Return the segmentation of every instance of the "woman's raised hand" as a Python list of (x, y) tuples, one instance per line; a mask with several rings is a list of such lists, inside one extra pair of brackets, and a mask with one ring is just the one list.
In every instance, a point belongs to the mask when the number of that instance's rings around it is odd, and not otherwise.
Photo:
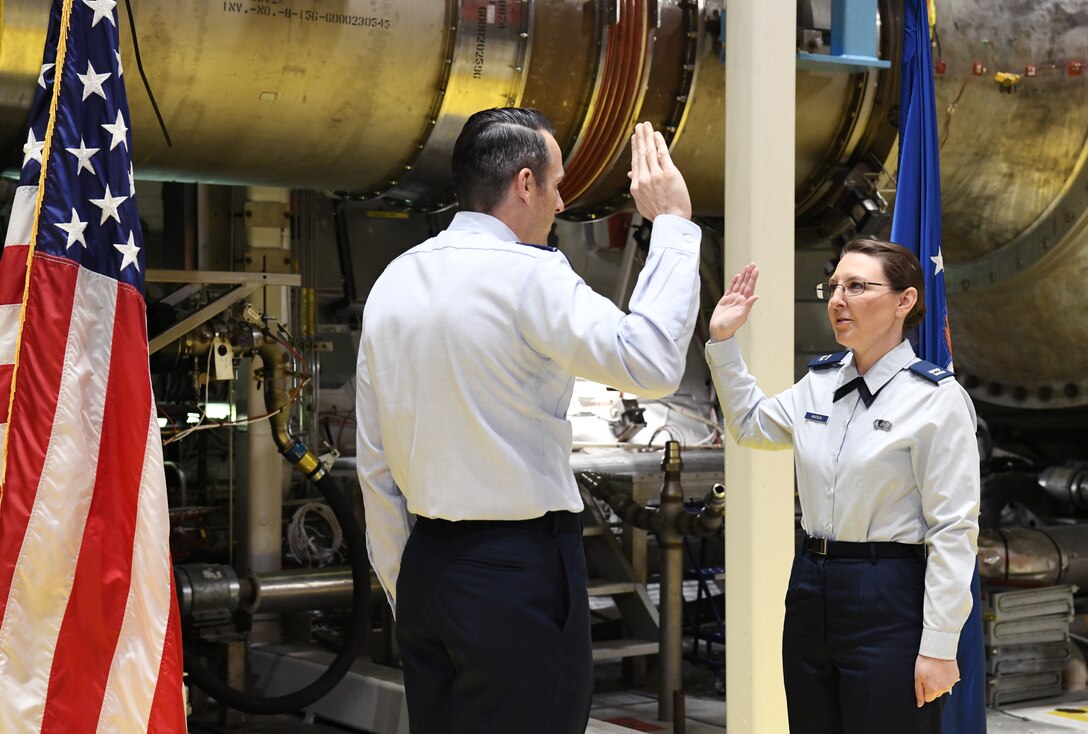
[(731, 338), (739, 328), (745, 324), (753, 306), (759, 297), (754, 292), (759, 272), (755, 263), (749, 263), (742, 271), (733, 276), (723, 296), (714, 309), (709, 325), (711, 341), (721, 341)]

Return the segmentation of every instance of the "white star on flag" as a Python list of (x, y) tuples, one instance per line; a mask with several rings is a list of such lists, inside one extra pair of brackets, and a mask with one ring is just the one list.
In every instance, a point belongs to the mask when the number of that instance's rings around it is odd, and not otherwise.
[(130, 160), (129, 168), (129, 172), (130, 196), (134, 196), (135, 194), (134, 170), (133, 165)]
[(105, 101), (106, 97), (102, 84), (107, 79), (112, 75), (109, 73), (96, 73), (90, 61), (88, 61), (88, 68), (86, 74), (76, 74), (84, 86), (82, 98), (85, 102), (92, 93), (97, 94)]
[(118, 110), (115, 124), (110, 124), (106, 123), (101, 125), (104, 129), (111, 133), (112, 137), (110, 147), (111, 152), (120, 142), (124, 144), (127, 151), (127, 141), (126, 134), (128, 130), (124, 122), (122, 114), (120, 110)]
[(938, 251), (938, 255), (930, 257), (931, 261), (935, 264), (936, 268), (934, 274), (934, 276), (942, 272), (943, 268), (944, 270), (943, 256), (939, 247)]
[(41, 141), (36, 140), (32, 126), (28, 131), (28, 135), (27, 140), (23, 147), (24, 159), (22, 167), (25, 167), (31, 160), (35, 160), (40, 164), (42, 161), (42, 154), (44, 147), (44, 139)]
[(77, 211), (73, 207), (72, 212), (72, 220), (68, 223), (57, 223), (54, 225), (67, 233), (66, 249), (70, 248), (78, 242), (86, 249), (88, 246), (84, 238), (84, 232), (89, 222), (80, 221)]
[(42, 65), (38, 79), (38, 85), (45, 89), (46, 87), (44, 76), (46, 72), (55, 67), (55, 64), (51, 63)]
[(83, 170), (87, 170), (93, 175), (97, 175), (95, 170), (90, 161), (91, 157), (99, 151), (99, 148), (87, 148), (81, 135), (80, 148), (65, 148), (68, 152), (74, 155), (78, 158), (77, 175)]
[(134, 234), (131, 230), (130, 232), (127, 244), (113, 244), (115, 248), (124, 255), (120, 269), (123, 272), (130, 264), (135, 266), (136, 270), (139, 271), (139, 266), (137, 260), (137, 256), (141, 249), (135, 245), (134, 238)]
[(114, 51), (117, 60), (118, 68), (118, 76), (121, 77), (123, 76), (123, 69), (121, 60), (121, 56), (119, 51)]
[(122, 196), (116, 197), (111, 195), (109, 184), (107, 183), (103, 199), (89, 199), (90, 203), (94, 204), (102, 209), (102, 216), (100, 225), (104, 225), (108, 218), (112, 218), (116, 220), (118, 224), (122, 224), (118, 212), (118, 206), (130, 197)]
[(116, 5), (116, 0), (83, 0), (84, 4), (94, 11), (94, 16), (90, 27), (95, 27), (101, 19), (105, 18), (109, 20), (111, 24), (116, 25), (113, 18), (113, 10)]

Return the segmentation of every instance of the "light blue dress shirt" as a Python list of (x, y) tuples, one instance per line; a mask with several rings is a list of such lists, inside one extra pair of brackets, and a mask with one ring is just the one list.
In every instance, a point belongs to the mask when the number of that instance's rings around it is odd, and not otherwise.
[(943, 659), (955, 659), (960, 630), (972, 607), (970, 584), (976, 563), (980, 482), (975, 410), (968, 394), (952, 377), (935, 383), (908, 370), (918, 359), (908, 341), (901, 342), (867, 371), (863, 380), (875, 399), (867, 408), (857, 390), (833, 402), (835, 390), (859, 377), (850, 352), (838, 366), (809, 371), (797, 384), (773, 397), (765, 397), (748, 371), (734, 339), (707, 344), (706, 355), (729, 430), (739, 445), (758, 448), (794, 448), (797, 486), (804, 530), (811, 536), (851, 542), (887, 541), (929, 545), (920, 654)]
[(655, 220), (647, 261), (637, 281), (627, 314), (588, 287), (555, 248), (521, 244), (503, 221), (481, 213), (459, 212), (447, 230), (396, 258), (373, 286), (364, 310), (357, 373), (357, 465), (366, 514), (368, 552), (392, 606), (401, 557), (415, 515), (447, 519), (530, 519), (551, 511), (580, 511), (583, 504), (569, 465), (573, 437), (566, 416), (576, 375), (649, 398), (673, 393), (681, 379), (698, 306), (700, 229), (688, 220), (663, 214)]

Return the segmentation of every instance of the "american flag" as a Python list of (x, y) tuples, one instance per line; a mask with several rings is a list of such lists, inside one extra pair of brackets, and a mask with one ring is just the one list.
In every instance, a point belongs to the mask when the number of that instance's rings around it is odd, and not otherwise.
[(4, 427), (0, 508), (0, 732), (185, 732), (179, 623), (168, 544), (169, 528), (161, 444), (148, 366), (142, 237), (135, 201), (127, 99), (124, 88), (115, 0), (55, 0), (23, 154), (22, 170), (0, 264), (0, 382), (11, 394), (0, 409)]

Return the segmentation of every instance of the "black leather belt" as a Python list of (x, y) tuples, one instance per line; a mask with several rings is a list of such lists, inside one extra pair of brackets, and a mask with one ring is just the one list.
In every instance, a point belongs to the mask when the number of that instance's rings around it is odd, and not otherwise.
[(853, 542), (835, 541), (824, 538), (817, 538), (806, 535), (803, 542), (803, 551), (819, 556), (830, 557), (874, 560), (880, 558), (927, 558), (927, 548), (926, 544), (912, 544), (893, 542)]
[(456, 521), (418, 516), (416, 522), (426, 529), (444, 532), (473, 532), (490, 529), (518, 529), (542, 531), (554, 534), (563, 533), (582, 533), (582, 527), (579, 515), (568, 511), (553, 511), (536, 518), (521, 520), (462, 520)]

